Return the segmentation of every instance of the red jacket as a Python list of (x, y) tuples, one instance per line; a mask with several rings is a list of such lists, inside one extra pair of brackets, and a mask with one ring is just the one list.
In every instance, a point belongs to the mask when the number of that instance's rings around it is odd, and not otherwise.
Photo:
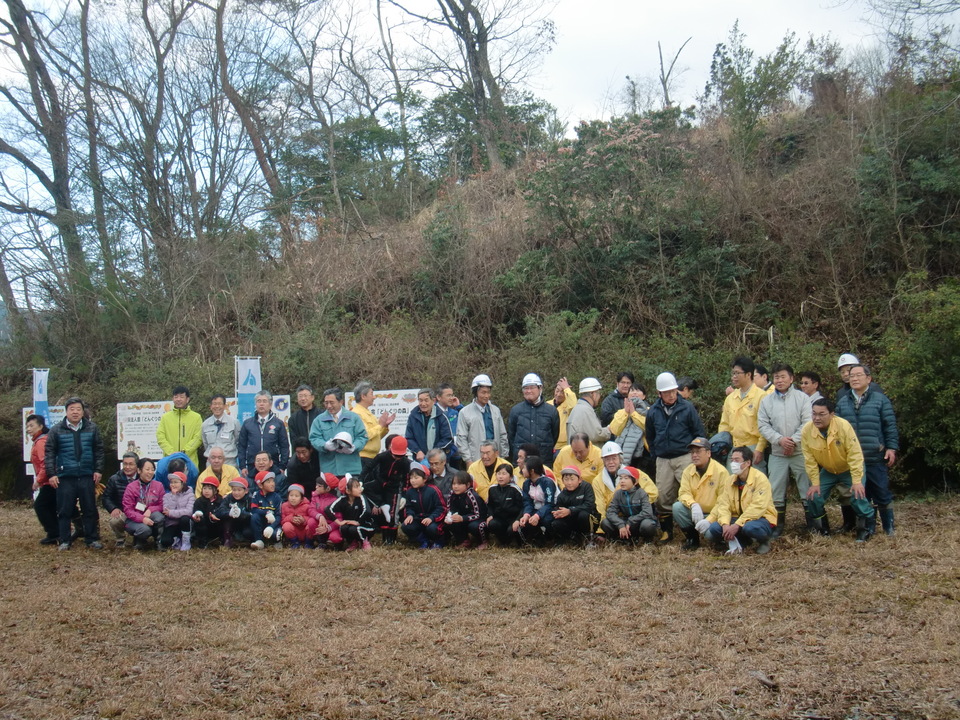
[[(125, 489), (122, 501), (122, 509), (128, 520), (139, 523), (143, 522), (144, 514), (149, 515), (155, 512), (163, 512), (163, 499), (165, 492), (163, 485), (158, 480), (152, 480), (145, 486), (139, 479), (130, 482)], [(146, 511), (137, 510), (136, 506), (141, 500), (142, 495)]]
[(292, 522), (293, 517), (301, 516), (307, 519), (317, 519), (317, 512), (309, 501), (302, 499), (300, 503), (294, 507), (288, 501), (281, 504), (281, 523)]
[(44, 486), (48, 484), (48, 477), (45, 466), (45, 448), (47, 440), (47, 434), (43, 433), (33, 438), (33, 445), (31, 451), (31, 460), (34, 470), (35, 481), (38, 486)]

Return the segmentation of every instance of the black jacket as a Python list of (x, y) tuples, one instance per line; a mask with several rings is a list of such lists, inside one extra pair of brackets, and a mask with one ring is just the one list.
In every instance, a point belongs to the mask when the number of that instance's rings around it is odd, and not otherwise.
[(524, 400), (514, 406), (509, 413), (508, 430), (511, 457), (515, 460), (520, 446), (526, 443), (533, 443), (540, 447), (540, 456), (547, 465), (552, 456), (560, 433), (560, 420), (558, 412), (554, 406), (543, 401), (542, 396), (538, 404), (533, 404)]
[(556, 498), (555, 505), (555, 509), (563, 508), (567, 508), (574, 512), (584, 512), (590, 515), (598, 516), (596, 505), (595, 494), (592, 485), (589, 483), (581, 481), (580, 485), (572, 492), (565, 489), (559, 492)]
[(121, 470), (110, 477), (107, 482), (101, 500), (103, 508), (109, 513), (116, 509), (122, 510), (122, 500), (124, 492), (129, 482), (138, 480), (138, 476), (136, 473), (131, 480)]
[(520, 519), (523, 513), (523, 499), (521, 490), (516, 484), (510, 483), (509, 485), (503, 486), (496, 484), (491, 485), (488, 490), (488, 498), (487, 505), (489, 516), (501, 522), (512, 523)]

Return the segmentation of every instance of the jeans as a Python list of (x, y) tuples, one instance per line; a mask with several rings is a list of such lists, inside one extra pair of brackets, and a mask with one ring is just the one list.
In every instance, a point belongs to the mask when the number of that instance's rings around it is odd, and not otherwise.
[[(759, 518), (759, 519), (746, 522), (737, 532), (737, 538), (744, 544), (749, 544), (750, 541), (755, 541), (759, 543), (765, 542), (769, 540), (772, 534), (773, 529), (769, 521), (765, 518)], [(717, 522), (713, 522), (703, 536), (708, 540), (717, 544), (724, 542), (722, 534), (723, 530), (722, 526)], [(736, 522), (735, 517), (730, 522)]]
[(867, 463), (865, 466), (865, 476), (864, 480), (867, 499), (878, 506), (886, 506), (891, 504), (893, 500), (893, 496), (890, 490), (888, 470), (887, 465), (883, 463)]

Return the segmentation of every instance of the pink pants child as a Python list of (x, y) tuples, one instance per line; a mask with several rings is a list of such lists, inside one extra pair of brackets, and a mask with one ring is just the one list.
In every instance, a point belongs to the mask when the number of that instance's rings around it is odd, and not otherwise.
[(312, 518), (305, 518), (305, 524), (297, 526), (290, 522), (283, 523), (282, 528), (285, 537), (291, 541), (302, 543), (312, 540), (316, 533), (317, 525), (316, 519)]

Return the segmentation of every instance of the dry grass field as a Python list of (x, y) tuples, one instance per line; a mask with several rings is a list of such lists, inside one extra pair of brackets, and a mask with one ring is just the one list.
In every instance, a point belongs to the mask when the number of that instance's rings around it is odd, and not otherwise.
[(130, 550), (89, 551), (80, 544), (67, 554), (36, 544), (41, 534), (28, 506), (0, 505), (0, 556), (4, 575), (0, 595), (0, 719), (221, 718), (709, 718), (960, 718), (960, 500), (935, 502), (898, 504), (899, 535), (856, 546), (850, 536), (809, 539), (790, 533), (766, 556), (722, 557), (708, 550), (682, 554), (677, 543), (666, 548), (527, 551), (421, 551), (377, 547), (369, 553), (208, 551), (138, 554)]

